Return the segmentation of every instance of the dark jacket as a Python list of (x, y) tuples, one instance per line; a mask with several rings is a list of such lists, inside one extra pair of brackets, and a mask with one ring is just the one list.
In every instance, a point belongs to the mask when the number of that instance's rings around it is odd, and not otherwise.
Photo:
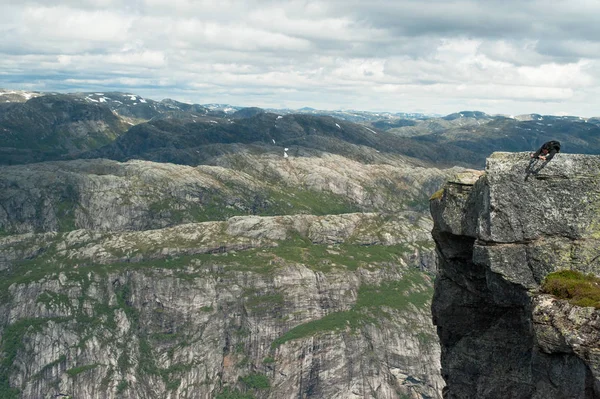
[(556, 153), (560, 152), (560, 148), (561, 148), (560, 142), (553, 140), (552, 140), (543, 144), (537, 152), (533, 154), (533, 157), (536, 158), (541, 155), (544, 155), (542, 150), (548, 150), (548, 154), (545, 154), (546, 160), (546, 161), (550, 161), (554, 156)]

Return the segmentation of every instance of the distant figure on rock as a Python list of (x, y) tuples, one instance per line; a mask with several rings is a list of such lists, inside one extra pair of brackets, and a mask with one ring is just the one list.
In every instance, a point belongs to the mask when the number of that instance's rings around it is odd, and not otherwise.
[(530, 154), (530, 157), (536, 159), (540, 159), (545, 161), (549, 161), (553, 158), (556, 153), (560, 152), (561, 145), (559, 141), (552, 140), (543, 144), (537, 152)]
[[(531, 159), (526, 169), (525, 181), (527, 181), (530, 174), (537, 175), (547, 164), (554, 156), (556, 153), (560, 152), (561, 145), (559, 141), (552, 140), (545, 143), (541, 146), (539, 150), (534, 153), (530, 153)], [(540, 165), (537, 161), (539, 160), (545, 161)], [(539, 165), (536, 168), (536, 164)]]

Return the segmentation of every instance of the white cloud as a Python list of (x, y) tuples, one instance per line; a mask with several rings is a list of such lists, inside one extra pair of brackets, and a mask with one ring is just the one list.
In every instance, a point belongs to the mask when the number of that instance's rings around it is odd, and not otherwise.
[(486, 2), (433, 0), (425, 5), (417, 0), (360, 2), (293, 0), (280, 3), (268, 0), (124, 0), (24, 0), (20, 2), (0, 0), (0, 87), (48, 90), (122, 90), (160, 98), (168, 97), (200, 103), (219, 102), (260, 106), (302, 106), (447, 113), (476, 106), (489, 113), (563, 112), (570, 110), (600, 114), (597, 97), (600, 85), (600, 28), (596, 21), (600, 6), (596, 0), (542, 1), (491, 0)]

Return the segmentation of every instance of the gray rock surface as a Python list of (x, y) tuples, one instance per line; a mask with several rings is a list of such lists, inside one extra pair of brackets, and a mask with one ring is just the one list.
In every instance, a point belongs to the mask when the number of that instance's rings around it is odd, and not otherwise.
[(223, 220), (231, 216), (254, 214), (317, 214), (363, 212), (378, 212), (393, 213), (408, 210), (426, 212), (428, 196), (455, 171), (421, 167), (407, 162), (368, 165), (335, 155), (312, 157), (283, 158), (267, 155), (237, 154), (224, 157), (222, 166), (202, 166), (194, 167), (144, 161), (131, 161), (124, 163), (102, 159), (50, 162), (0, 168), (0, 235), (50, 231), (67, 231), (81, 228), (108, 231), (127, 231), (156, 229), (184, 223), (212, 220)]
[[(431, 237), (432, 219), (422, 208), (433, 187), (455, 171), (431, 169), (396, 161), (385, 164), (366, 165), (337, 156), (290, 158), (244, 155), (222, 159), (223, 165), (191, 167), (140, 161), (121, 163), (104, 160), (53, 162), (0, 168), (0, 398), (51, 398), (218, 398), (227, 393), (260, 399), (303, 398), (440, 398), (443, 381), (440, 375), (440, 349), (430, 315), (435, 251)], [(260, 216), (266, 210), (276, 215)]]
[[(207, 222), (149, 231), (113, 233), (102, 233), (78, 230), (67, 233), (29, 234), (0, 238), (0, 253), (4, 261), (4, 288), (0, 310), (4, 356), (2, 373), (9, 387), (19, 390), (21, 398), (53, 398), (61, 394), (74, 398), (213, 398), (226, 387), (262, 398), (355, 398), (440, 397), (442, 382), (438, 373), (440, 354), (429, 312), (433, 281), (418, 269), (423, 261), (419, 254), (432, 252), (427, 237), (432, 226), (429, 220), (403, 235), (404, 215), (389, 219), (374, 213), (332, 216), (236, 217), (224, 222)], [(268, 381), (269, 387), (262, 390), (242, 381), (251, 376)], [(391, 241), (371, 242), (380, 229), (388, 234)], [(372, 245), (345, 245), (368, 240)], [(290, 237), (298, 237), (298, 243), (289, 243)]]
[(537, 163), (528, 169), (530, 161), (528, 153), (494, 153), (488, 158), (484, 174), (474, 183), (461, 176), (452, 180), (432, 200), (430, 205), (434, 223), (433, 233), (439, 258), (439, 274), (436, 280), (432, 310), (442, 347), (442, 373), (447, 385), (444, 391), (444, 398), (600, 398), (600, 376), (598, 366), (600, 351), (599, 311), (592, 308), (579, 308), (547, 295), (540, 294), (540, 285), (549, 273), (565, 268), (600, 275), (599, 247), (600, 157), (560, 153), (548, 164)]

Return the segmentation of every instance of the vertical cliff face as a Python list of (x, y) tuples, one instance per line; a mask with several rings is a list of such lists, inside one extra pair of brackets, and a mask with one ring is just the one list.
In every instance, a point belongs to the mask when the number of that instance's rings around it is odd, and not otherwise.
[(429, 313), (433, 280), (416, 268), (422, 251), (430, 251), (425, 239), (432, 225), (425, 219), (411, 241), (399, 232), (394, 236), (403, 244), (379, 245), (354, 245), (350, 241), (367, 242), (392, 223), (405, 224), (374, 214), (348, 214), (336, 216), (237, 217), (224, 222), (208, 222), (142, 232), (102, 233), (80, 230), (64, 233), (27, 234), (0, 238), (0, 257), (5, 263), (0, 282), (0, 397), (5, 398), (213, 398), (382, 398), (439, 398), (442, 384), (439, 374), (439, 351)]
[(525, 153), (494, 153), (487, 161), (486, 170), (480, 177), (463, 175), (447, 183), (444, 188), (430, 203), (434, 222), (433, 233), (440, 261), (432, 307), (433, 317), (442, 346), (442, 373), (447, 385), (443, 394), (448, 398), (600, 398), (600, 312), (592, 308), (576, 307), (539, 291), (540, 284), (549, 273), (566, 268), (600, 275), (600, 215), (600, 158), (593, 156), (561, 154), (545, 165), (537, 164), (528, 170), (529, 158)]

